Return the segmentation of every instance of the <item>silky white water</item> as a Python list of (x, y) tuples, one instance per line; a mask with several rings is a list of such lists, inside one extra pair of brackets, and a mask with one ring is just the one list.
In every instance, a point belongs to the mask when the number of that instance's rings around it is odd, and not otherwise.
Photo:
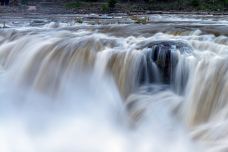
[[(180, 29), (176, 27), (124, 25), (111, 25), (107, 26), (99, 25), (92, 26), (86, 25), (79, 25), (63, 27), (54, 27), (46, 25), (41, 27), (5, 29), (0, 31), (0, 152), (7, 152), (107, 152), (164, 152), (200, 152), (204, 151), (222, 152), (228, 150), (228, 118), (227, 95), (228, 87), (228, 37), (217, 32), (209, 32), (203, 28)], [(181, 42), (180, 47), (173, 45), (166, 54), (162, 48), (157, 52), (153, 42), (170, 41), (175, 44)]]

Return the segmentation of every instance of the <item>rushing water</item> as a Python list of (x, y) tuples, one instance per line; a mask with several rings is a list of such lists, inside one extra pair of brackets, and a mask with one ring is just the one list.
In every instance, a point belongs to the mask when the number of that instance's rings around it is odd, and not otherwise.
[[(47, 24), (38, 26), (15, 27), (6, 29), (0, 29), (0, 152), (7, 152), (112, 152), (203, 152), (223, 152), (228, 151), (228, 92), (228, 39), (227, 34), (228, 28), (226, 24), (212, 24), (206, 25), (202, 22), (181, 24), (176, 22), (151, 24), (147, 25), (96, 25), (56, 23), (51, 22)], [(163, 19), (167, 22), (167, 17)]]

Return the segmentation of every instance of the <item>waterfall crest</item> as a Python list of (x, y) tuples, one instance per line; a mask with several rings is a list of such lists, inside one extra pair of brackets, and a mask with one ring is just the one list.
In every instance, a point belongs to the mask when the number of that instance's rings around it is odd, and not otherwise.
[[(226, 136), (228, 124), (227, 118), (228, 112), (227, 102), (228, 96), (227, 92), (228, 88), (228, 40), (227, 36), (216, 36), (212, 34), (206, 34), (198, 30), (180, 32), (176, 31), (170, 31), (156, 32), (148, 36), (129, 35), (125, 33), (119, 34), (114, 34), (118, 28), (127, 30), (127, 26), (109, 28), (105, 26), (95, 27), (88, 27), (84, 28), (34, 29), (15, 30), (9, 29), (0, 32), (0, 107), (0, 120), (4, 120), (0, 127), (0, 146), (4, 152), (13, 151), (1, 137), (10, 140), (14, 136), (9, 133), (15, 133), (25, 141), (20, 143), (18, 136), (13, 140), (16, 151), (38, 151), (34, 147), (38, 146), (40, 151), (53, 151), (55, 144), (60, 144), (56, 147), (64, 151), (66, 145), (68, 150), (87, 151), (94, 149), (98, 151), (113, 151), (117, 152), (134, 151), (161, 151), (169, 149), (171, 151), (223, 151), (228, 149), (226, 142), (228, 137)], [(4, 129), (10, 126), (13, 121), (18, 128), (19, 132), (13, 127), (9, 128), (9, 132), (4, 132)], [(53, 143), (55, 138), (62, 138), (63, 135), (63, 143)], [(29, 147), (30, 136), (35, 137), (30, 140), (35, 146)], [(42, 130), (52, 130), (46, 135)], [(30, 128), (28, 134), (23, 128)], [(88, 144), (84, 135), (88, 138)]]

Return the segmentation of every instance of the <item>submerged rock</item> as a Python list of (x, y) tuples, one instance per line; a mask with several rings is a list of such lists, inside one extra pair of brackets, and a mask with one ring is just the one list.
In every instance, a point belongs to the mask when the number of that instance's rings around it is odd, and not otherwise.
[(48, 20), (43, 19), (45, 20), (39, 19), (35, 19), (37, 20), (33, 20), (30, 22), (30, 26), (39, 26), (44, 25), (48, 23)]

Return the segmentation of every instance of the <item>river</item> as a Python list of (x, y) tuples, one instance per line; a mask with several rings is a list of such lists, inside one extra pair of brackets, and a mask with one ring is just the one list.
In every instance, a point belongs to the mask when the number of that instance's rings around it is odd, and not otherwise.
[[(91, 15), (58, 15), (11, 17), (0, 17), (0, 36), (0, 152), (7, 152), (134, 152), (223, 152), (228, 151), (228, 35), (228, 16), (198, 15), (175, 15), (171, 14), (138, 16), (136, 20), (147, 19), (147, 24), (135, 24), (132, 18), (121, 14), (113, 16), (91, 14)], [(78, 22), (79, 17), (83, 22)]]

